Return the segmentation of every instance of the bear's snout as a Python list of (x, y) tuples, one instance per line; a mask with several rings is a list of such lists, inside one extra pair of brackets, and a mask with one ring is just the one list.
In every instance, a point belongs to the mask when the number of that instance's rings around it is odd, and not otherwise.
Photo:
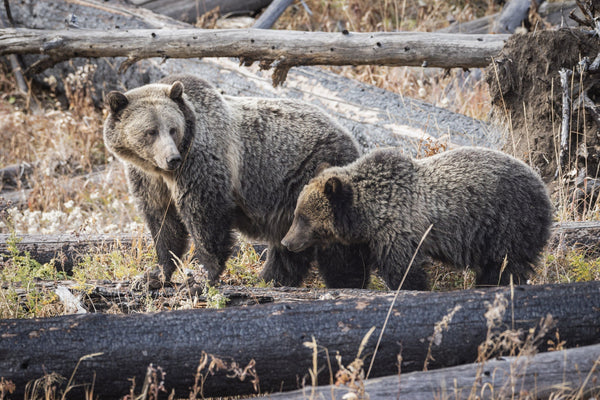
[(178, 168), (181, 164), (182, 160), (180, 154), (176, 154), (169, 156), (166, 160), (168, 169), (170, 170), (174, 170)]
[(290, 229), (286, 235), (281, 241), (281, 244), (286, 247), (290, 251), (295, 252), (299, 252), (304, 250), (312, 245), (311, 241), (304, 237), (302, 237)]

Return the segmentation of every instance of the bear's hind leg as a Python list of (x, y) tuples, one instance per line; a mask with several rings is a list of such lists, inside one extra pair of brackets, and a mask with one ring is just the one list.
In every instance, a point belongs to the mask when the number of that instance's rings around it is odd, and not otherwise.
[(306, 250), (297, 253), (291, 252), (282, 246), (270, 244), (268, 249), (266, 261), (260, 276), (267, 283), (272, 281), (277, 286), (299, 286), (308, 272), (310, 265), (314, 258), (314, 253), (315, 249), (311, 247)]
[(328, 288), (367, 288), (370, 278), (370, 263), (369, 250), (367, 245), (352, 245), (348, 246), (339, 244), (333, 244), (333, 245), (317, 249), (317, 260), (319, 270)]
[(510, 276), (512, 275), (514, 285), (522, 285), (527, 284), (528, 278), (532, 275), (533, 271), (531, 265), (527, 262), (519, 263), (509, 262), (503, 272), (502, 269), (503, 262), (493, 262), (483, 266), (476, 278), (476, 286), (480, 287), (499, 286), (505, 286), (510, 284)]

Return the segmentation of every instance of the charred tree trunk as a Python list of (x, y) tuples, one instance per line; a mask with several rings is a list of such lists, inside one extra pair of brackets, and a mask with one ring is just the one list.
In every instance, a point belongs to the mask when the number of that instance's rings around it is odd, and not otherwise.
[[(436, 398), (457, 400), (479, 398), (507, 399), (533, 396), (537, 399), (559, 398), (563, 396), (570, 398), (580, 398), (577, 394), (591, 395), (600, 392), (600, 370), (597, 365), (600, 361), (600, 345), (592, 345), (579, 348), (543, 353), (530, 356), (506, 357), (490, 360), (483, 363), (476, 363), (430, 371), (416, 372), (366, 380), (362, 388), (370, 400), (387, 400), (397, 398), (416, 400), (428, 400)], [(309, 394), (316, 398), (342, 400), (347, 393), (358, 391), (342, 386), (325, 386), (278, 394), (257, 398), (273, 400), (305, 400)]]
[[(364, 298), (356, 300), (328, 300), (311, 303), (279, 304), (223, 310), (188, 310), (151, 314), (116, 315), (106, 314), (88, 314), (45, 319), (0, 321), (0, 376), (17, 384), (16, 398), (21, 398), (27, 382), (52, 372), (68, 377), (83, 356), (96, 354), (80, 361), (73, 384), (95, 383), (94, 394), (104, 398), (122, 396), (129, 391), (132, 376), (140, 383), (150, 363), (166, 372), (164, 387), (170, 392), (173, 388), (178, 396), (185, 396), (192, 385), (202, 352), (235, 360), (242, 368), (254, 360), (262, 393), (299, 388), (312, 363), (312, 351), (303, 344), (313, 339), (332, 355), (339, 353), (346, 364), (353, 360), (365, 335), (373, 326), (377, 327), (362, 351), (369, 361), (391, 302), (390, 298)], [(527, 332), (538, 325), (542, 317), (551, 314), (556, 325), (540, 340), (542, 350), (546, 347), (547, 339), (554, 338), (557, 330), (567, 347), (594, 344), (600, 342), (600, 281), (576, 284), (528, 286), (438, 293), (405, 292), (400, 295), (384, 331), (370, 377), (397, 374), (397, 355), (402, 355), (402, 372), (421, 370), (429, 355), (429, 368), (466, 364), (477, 359), (479, 345), (486, 337), (488, 330), (484, 314), (493, 306), (499, 316), (494, 327), (500, 332), (510, 327)], [(252, 383), (225, 378), (225, 373), (206, 375), (203, 396), (227, 396), (253, 392)], [(322, 384), (331, 381), (326, 367), (318, 376)], [(447, 328), (434, 335), (434, 327), (446, 318)], [(322, 350), (318, 357), (318, 366), (327, 365)]]

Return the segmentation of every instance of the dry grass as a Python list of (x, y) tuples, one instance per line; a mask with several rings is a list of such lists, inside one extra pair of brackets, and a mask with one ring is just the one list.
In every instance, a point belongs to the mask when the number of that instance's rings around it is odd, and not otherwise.
[[(89, 76), (95, 72), (89, 68), (65, 78), (67, 93), (62, 103), (54, 93), (35, 92), (29, 96), (20, 95), (10, 74), (4, 68), (0, 72), (0, 167), (25, 162), (34, 165), (33, 172), (19, 189), (31, 190), (27, 205), (0, 204), (0, 233), (89, 233), (144, 232), (144, 226), (129, 196), (123, 169), (105, 149), (102, 139), (103, 113), (95, 108), (90, 99)], [(372, 2), (363, 0), (327, 1), (305, 0), (312, 15), (298, 2), (287, 10), (277, 24), (276, 29), (336, 31), (382, 31), (405, 30), (433, 31), (447, 26), (451, 20), (466, 21), (499, 11), (495, 1), (380, 0)], [(470, 73), (402, 67), (362, 66), (358, 67), (330, 67), (336, 73), (479, 119), (486, 119), (490, 109), (490, 98), (486, 85), (475, 70)], [(38, 265), (25, 254), (16, 253), (0, 262), (0, 271), (3, 284), (0, 290), (0, 318), (19, 318), (44, 317), (65, 314), (65, 308), (53, 292), (20, 291), (37, 277), (50, 280), (62, 279), (50, 265)], [(152, 246), (139, 245), (128, 251), (108, 251), (100, 248), (90, 252), (74, 270), (74, 278), (83, 284), (90, 280), (131, 280), (147, 267), (156, 264)], [(600, 279), (600, 261), (578, 251), (565, 254), (544, 254), (533, 283), (567, 282)], [(249, 245), (242, 243), (242, 251), (229, 261), (223, 279), (226, 284), (264, 286), (258, 276), (262, 263), (260, 255)], [(483, 361), (502, 350), (515, 355), (530, 353), (537, 336), (525, 338), (491, 328), (479, 351)], [(434, 290), (468, 289), (475, 283), (470, 271), (456, 271), (442, 265), (433, 265), (428, 272)], [(338, 360), (340, 372), (336, 376), (329, 364), (332, 383), (335, 375), (340, 384), (348, 383), (354, 392), (363, 395), (362, 380), (365, 376), (359, 351), (356, 359), (346, 367)], [(140, 389), (133, 386), (128, 398), (145, 399), (156, 398), (161, 390), (161, 369), (152, 366)], [(211, 305), (189, 296), (171, 302), (148, 300), (146, 311), (204, 307)], [(212, 368), (220, 367), (208, 356), (200, 362), (197, 377), (190, 399), (202, 398), (201, 384)], [(59, 377), (48, 375), (35, 383), (42, 398), (56, 399), (59, 395), (55, 385)], [(418, 154), (426, 156), (445, 150), (443, 143), (431, 143), (424, 140)], [(175, 280), (183, 283), (188, 270), (198, 270), (189, 258), (183, 258)], [(0, 400), (11, 391), (10, 383), (0, 379)], [(322, 288), (323, 283), (314, 272), (306, 285)], [(26, 107), (30, 101), (38, 101), (42, 111), (34, 114)], [(222, 304), (218, 291), (206, 292), (217, 307)], [(253, 377), (251, 369), (234, 366), (241, 376)], [(382, 289), (384, 284), (375, 276), (371, 287)], [(444, 329), (444, 320), (437, 325), (440, 336)], [(324, 351), (314, 342), (314, 351)], [(556, 348), (560, 348), (562, 342), (557, 337)], [(588, 215), (599, 213), (594, 207)], [(94, 397), (92, 387), (88, 397)], [(489, 309), (502, 308), (499, 304)]]

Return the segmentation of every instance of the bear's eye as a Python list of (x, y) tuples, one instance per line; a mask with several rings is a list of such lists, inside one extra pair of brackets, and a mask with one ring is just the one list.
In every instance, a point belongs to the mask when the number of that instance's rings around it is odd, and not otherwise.
[(158, 135), (158, 131), (154, 129), (149, 129), (151, 130), (148, 130), (144, 133), (148, 136), (156, 136)]
[(175, 136), (177, 132), (178, 131), (174, 128), (171, 128), (169, 132), (171, 136)]

